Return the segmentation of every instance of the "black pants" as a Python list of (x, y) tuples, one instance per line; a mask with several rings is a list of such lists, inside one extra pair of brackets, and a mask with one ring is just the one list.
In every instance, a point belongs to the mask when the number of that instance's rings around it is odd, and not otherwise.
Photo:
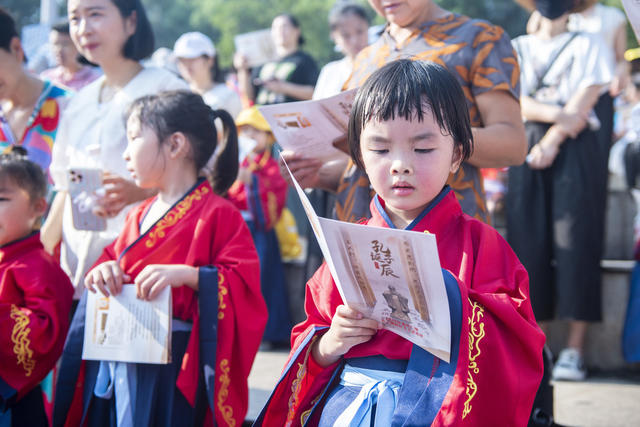
[[(599, 321), (601, 317), (601, 303), (600, 262), (602, 251), (606, 190), (608, 150), (594, 132), (587, 129), (576, 138), (564, 142), (557, 157), (551, 167), (541, 170), (531, 170), (527, 164), (509, 169), (509, 186), (506, 200), (508, 241), (529, 273), (531, 302), (538, 321), (550, 320), (555, 317), (587, 321)], [(550, 127), (543, 123), (527, 122), (526, 127), (529, 148), (536, 144)]]

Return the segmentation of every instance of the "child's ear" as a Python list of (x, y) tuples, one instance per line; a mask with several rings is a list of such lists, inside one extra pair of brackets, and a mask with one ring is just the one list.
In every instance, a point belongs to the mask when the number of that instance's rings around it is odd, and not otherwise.
[(169, 138), (168, 145), (169, 143), (169, 156), (174, 159), (179, 157), (183, 157), (187, 155), (189, 151), (189, 142), (185, 134), (181, 132), (174, 132)]
[(40, 197), (33, 201), (33, 205), (34, 212), (38, 217), (42, 217), (46, 212), (48, 207), (46, 199), (44, 197)]
[(455, 174), (458, 170), (462, 162), (462, 148), (460, 144), (455, 144), (454, 147), (451, 166), (450, 168), (450, 172)]

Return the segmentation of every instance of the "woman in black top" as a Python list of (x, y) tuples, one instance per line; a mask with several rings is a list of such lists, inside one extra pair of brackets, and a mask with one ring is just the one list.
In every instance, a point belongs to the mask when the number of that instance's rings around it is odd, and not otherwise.
[(246, 98), (260, 105), (271, 104), (311, 99), (318, 74), (318, 68), (313, 58), (305, 52), (301, 51), (300, 47), (304, 42), (298, 21), (295, 17), (289, 14), (280, 14), (273, 19), (271, 29), (271, 34), (279, 59), (250, 70), (246, 58), (237, 53), (233, 63), (238, 71), (238, 78), (241, 91)]

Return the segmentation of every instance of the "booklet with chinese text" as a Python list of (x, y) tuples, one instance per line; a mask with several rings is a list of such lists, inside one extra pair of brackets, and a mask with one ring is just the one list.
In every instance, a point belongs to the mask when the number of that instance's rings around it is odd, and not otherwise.
[(294, 102), (260, 106), (259, 109), (269, 124), (277, 142), (283, 149), (303, 153), (309, 158), (330, 159), (340, 152), (339, 148), (346, 147), (346, 137), (350, 111), (357, 88), (328, 98), (316, 100)]
[(379, 322), (387, 329), (414, 343), (442, 360), (450, 362), (451, 330), (449, 305), (439, 260), (435, 235), (410, 231), (355, 224), (318, 217), (302, 189), (292, 176), (293, 181), (339, 292), (345, 304), (360, 311), (364, 315)]
[(105, 297), (100, 293), (88, 292), (86, 312), (83, 351), (82, 358), (88, 360), (97, 360), (139, 363), (166, 364), (171, 362), (171, 288), (167, 287), (152, 301), (141, 300), (137, 298), (135, 285), (124, 285), (121, 293), (115, 296)]

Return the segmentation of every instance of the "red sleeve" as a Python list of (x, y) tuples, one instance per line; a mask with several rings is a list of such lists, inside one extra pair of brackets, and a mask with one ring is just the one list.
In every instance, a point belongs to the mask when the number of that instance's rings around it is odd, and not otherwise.
[(280, 173), (279, 168), (275, 160), (271, 159), (262, 169), (254, 172), (257, 183), (257, 191), (259, 199), (261, 203), (261, 210), (264, 217), (264, 227), (267, 231), (272, 228), (278, 220), (285, 205), (288, 187), (288, 185)]
[(469, 252), (475, 256), (461, 271), (461, 278), (468, 290), (468, 300), (463, 302), (464, 321), (460, 348), (469, 350), (460, 353), (458, 372), (453, 389), (461, 390), (458, 396), (458, 405), (444, 406), (453, 409), (448, 413), (443, 410), (440, 421), (446, 423), (447, 416), (460, 417), (468, 425), (501, 425), (508, 420), (515, 425), (526, 425), (543, 372), (542, 351), (545, 339), (535, 320), (529, 298), (528, 274), (510, 247), (498, 233), (486, 225), (474, 222), (469, 233)]
[(13, 285), (24, 293), (22, 301), (0, 301), (0, 375), (4, 381), (17, 391), (19, 398), (36, 386), (48, 373), (53, 367), (61, 354), (69, 325), (69, 314), (72, 300), (73, 288), (68, 277), (52, 260), (42, 259), (31, 259), (27, 262), (18, 263), (5, 272), (2, 286)]

